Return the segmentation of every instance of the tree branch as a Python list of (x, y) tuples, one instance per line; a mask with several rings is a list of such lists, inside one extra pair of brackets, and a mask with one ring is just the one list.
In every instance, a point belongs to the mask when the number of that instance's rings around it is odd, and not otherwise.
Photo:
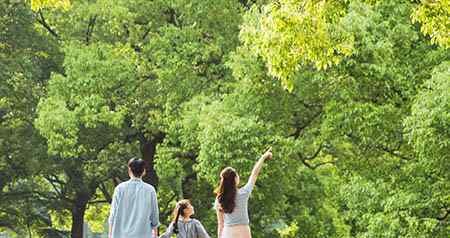
[(38, 22), (52, 35), (59, 40), (60, 38), (59, 36), (54, 29), (52, 29), (48, 23), (46, 21), (41, 10), (38, 11), (39, 18), (37, 18), (37, 22)]
[(401, 154), (396, 151), (389, 148), (383, 145), (377, 145), (379, 146), (375, 146), (379, 149), (385, 152), (387, 152), (387, 153), (397, 157), (403, 160), (408, 161), (414, 160), (414, 159)]
[[(389, 154), (399, 158), (406, 161), (411, 161), (415, 159), (402, 154), (395, 150), (391, 149), (384, 145), (378, 144), (371, 144), (369, 145), (380, 151), (382, 151)], [(345, 134), (355, 143), (359, 144), (361, 140), (357, 137), (350, 133)], [(398, 150), (401, 146), (401, 142), (396, 146)], [(401, 141), (403, 141), (402, 139)]]
[(176, 152), (174, 156), (177, 158), (187, 158), (193, 161), (195, 161), (198, 155), (194, 152), (178, 152), (177, 154)]
[(167, 202), (164, 207), (163, 211), (166, 211), (162, 213), (161, 212), (161, 217), (164, 218), (170, 215), (171, 211), (172, 210), (168, 208), (170, 204), (170, 202), (171, 202), (176, 198), (177, 194), (175, 192), (172, 196)]
[(86, 44), (89, 45), (91, 36), (94, 29), (97, 17), (97, 15), (90, 17), (89, 23), (86, 31)]
[(109, 201), (105, 200), (94, 200), (96, 201), (92, 201), (88, 202), (88, 204), (92, 204), (105, 203), (111, 203)]
[(315, 169), (323, 165), (328, 164), (333, 164), (337, 161), (318, 162), (320, 163), (314, 164), (310, 164), (308, 161), (314, 160), (319, 155), (325, 145), (321, 144), (319, 146), (314, 153), (310, 156), (306, 156), (306, 157), (300, 153), (298, 153), (298, 157), (303, 164), (310, 169), (314, 170)]
[(294, 124), (295, 130), (290, 136), (294, 137), (296, 139), (300, 136), (301, 132), (307, 127), (311, 125), (312, 122), (322, 114), (322, 110), (317, 111), (314, 115), (301, 125), (300, 125), (296, 123)]
[(320, 144), (320, 145), (317, 149), (312, 156), (306, 157), (305, 160), (312, 160), (316, 158), (321, 151), (323, 147), (323, 144)]
[(45, 176), (45, 178), (51, 185), (55, 191), (58, 195), (58, 196), (63, 197), (63, 195), (62, 190), (57, 187), (55, 183), (57, 183), (61, 185), (62, 184), (58, 181), (60, 180), (50, 178), (50, 177)]
[(151, 30), (151, 27), (148, 27), (144, 33), (142, 37), (142, 40), (145, 40), (149, 34)]
[(306, 161), (304, 160), (302, 160), (302, 163), (307, 167), (310, 169), (314, 170), (321, 166), (328, 164), (335, 164), (336, 162), (337, 161), (332, 161), (322, 162), (312, 165)]
[(100, 183), (99, 188), (100, 190), (103, 194), (105, 198), (108, 202), (109, 203), (113, 202), (112, 201), (112, 197), (111, 195), (107, 190), (104, 184), (105, 183)]

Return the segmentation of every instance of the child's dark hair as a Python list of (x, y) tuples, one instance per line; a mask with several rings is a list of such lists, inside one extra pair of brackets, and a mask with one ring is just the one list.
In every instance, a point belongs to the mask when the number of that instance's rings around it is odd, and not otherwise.
[(184, 217), (185, 215), (185, 211), (183, 211), (191, 205), (191, 204), (189, 200), (185, 199), (178, 201), (176, 207), (173, 212), (174, 219), (173, 220), (173, 231), (176, 235), (177, 234), (179, 233), (178, 224), (178, 220), (180, 216), (180, 215)]

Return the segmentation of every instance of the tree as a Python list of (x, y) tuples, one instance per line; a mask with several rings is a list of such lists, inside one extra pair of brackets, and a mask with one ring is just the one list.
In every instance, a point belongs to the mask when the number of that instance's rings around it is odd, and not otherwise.
[[(291, 81), (292, 97), (304, 103), (303, 107), (293, 102), (275, 107), (259, 108), (243, 107), (247, 113), (253, 115), (277, 110), (276, 122), (287, 122), (296, 115), (314, 115), (314, 109), (318, 111), (317, 117), (300, 121), (300, 131), (293, 126), (285, 131), (291, 131), (296, 143), (304, 145), (303, 150), (308, 151), (309, 145), (320, 145), (314, 164), (308, 159), (303, 161), (304, 166), (317, 170), (318, 166), (331, 163), (337, 167), (318, 169), (319, 174), (333, 175), (332, 179), (320, 176), (325, 186), (327, 200), (323, 206), (331, 213), (338, 212), (342, 218), (332, 220), (337, 235), (347, 237), (445, 237), (445, 230), (448, 225), (447, 205), (448, 188), (441, 182), (448, 183), (448, 163), (439, 149), (447, 150), (446, 135), (448, 120), (444, 111), (448, 110), (446, 103), (448, 96), (441, 93), (446, 89), (445, 83), (438, 83), (448, 70), (448, 65), (443, 61), (448, 60), (448, 51), (443, 47), (430, 46), (428, 41), (410, 21), (410, 16), (417, 6), (413, 3), (380, 1), (370, 4), (352, 0), (346, 7), (337, 24), (341, 24), (344, 33), (351, 36), (353, 48), (350, 55), (342, 58), (332, 67), (325, 69), (309, 67), (315, 62), (320, 62), (320, 57), (307, 64), (307, 55), (296, 59), (284, 57), (284, 53), (297, 50), (298, 44), (285, 44), (282, 53), (278, 52), (278, 47), (269, 47), (272, 38), (260, 37), (261, 32), (254, 31), (255, 13), (251, 12), (244, 24), (247, 28), (243, 28), (244, 52), (250, 51), (268, 67), (268, 73), (274, 76), (272, 59), (284, 60), (277, 69)], [(232, 66), (238, 78), (264, 78), (264, 70), (251, 63), (244, 66), (243, 53)], [(290, 37), (296, 34), (284, 29), (301, 29), (309, 26), (301, 21), (300, 26), (280, 27), (275, 24), (269, 26), (284, 30), (275, 34), (282, 39), (298, 40)], [(302, 47), (316, 49), (320, 52), (327, 48), (314, 48), (316, 42), (304, 41)], [(425, 147), (430, 149), (423, 152), (425, 138), (433, 139), (435, 146)], [(282, 6), (275, 11), (297, 11), (290, 5)], [(258, 105), (271, 105), (262, 102), (260, 97), (254, 96), (251, 100)], [(430, 91), (421, 92), (417, 90), (425, 83)], [(275, 15), (263, 16), (260, 24), (266, 19), (274, 19)], [(282, 20), (296, 15), (276, 15)], [(280, 92), (276, 101), (281, 103), (284, 92)], [(439, 68), (431, 79), (431, 68)], [(285, 114), (290, 116), (283, 119), (277, 117)], [(320, 15), (305, 15), (312, 18)], [(304, 126), (303, 121), (312, 123)], [(314, 236), (312, 231), (306, 236)], [(263, 87), (260, 91), (269, 90)]]
[[(365, 2), (374, 6), (381, 5), (388, 1), (376, 0), (342, 1), (330, 1), (298, 0), (296, 1), (276, 1), (260, 7), (255, 5), (250, 12), (246, 14), (241, 33), (241, 38), (244, 44), (259, 55), (264, 58), (271, 75), (281, 80), (286, 88), (291, 91), (293, 86), (292, 76), (300, 69), (311, 66), (321, 70), (340, 63), (345, 58), (355, 53), (354, 34), (347, 26), (349, 22), (345, 19), (351, 18), (351, 7), (360, 2)], [(418, 1), (421, 3), (403, 3), (411, 6), (412, 10), (410, 14), (413, 22), (419, 22), (423, 33), (430, 36), (432, 42), (448, 48), (449, 43), (448, 34), (449, 1)]]
[(49, 213), (56, 199), (44, 177), (50, 173), (51, 166), (47, 166), (51, 160), (46, 154), (45, 140), (39, 134), (33, 125), (33, 121), (36, 116), (36, 106), (45, 91), (46, 80), (52, 70), (57, 71), (58, 54), (53, 42), (42, 37), (32, 26), (32, 13), (26, 5), (20, 2), (3, 1), (0, 5), (1, 12), (0, 25), (0, 68), (2, 81), (0, 85), (0, 152), (0, 201), (0, 229), (14, 232), (22, 237), (30, 236), (37, 233), (42, 234), (59, 233), (47, 228), (52, 226)]
[[(240, 7), (226, 1), (219, 5), (212, 2), (168, 3), (164, 1), (151, 2), (145, 1), (94, 2), (83, 1), (72, 3), (69, 11), (54, 9), (40, 12), (40, 20), (46, 23), (41, 30), (47, 31), (49, 37), (57, 39), (64, 54), (63, 72), (53, 74), (50, 78), (46, 96), (39, 102), (36, 126), (47, 141), (50, 155), (60, 157), (60, 184), (67, 192), (66, 196), (71, 202), (64, 208), (72, 213), (72, 237), (81, 237), (85, 210), (101, 188), (100, 201), (109, 201), (113, 177), (126, 178), (124, 163), (132, 156), (139, 156), (148, 161), (146, 181), (159, 187), (159, 178), (154, 168), (154, 159), (157, 145), (163, 141), (170, 121), (178, 119), (181, 105), (197, 94), (216, 94), (222, 92), (221, 85), (231, 78), (221, 60), (237, 41), (237, 36)], [(200, 10), (209, 8), (214, 13), (223, 8), (231, 8), (223, 17), (229, 22), (220, 21), (208, 12), (199, 15)], [(167, 197), (169, 203), (176, 197)], [(164, 219), (170, 214), (162, 213)]]
[(216, 219), (212, 206), (220, 170), (226, 166), (236, 166), (244, 183), (258, 156), (269, 146), (273, 146), (275, 159), (266, 164), (250, 201), (252, 234), (259, 237), (446, 237), (449, 213), (448, 112), (449, 69), (446, 31), (447, 1), (384, 1), (380, 0), (324, 1), (144, 1), (53, 1), (3, 2), (0, 23), (0, 74), (3, 80), (0, 84), (0, 199), (0, 226), (24, 236), (61, 237), (70, 233), (72, 237), (82, 237), (84, 221), (99, 232), (103, 228), (114, 186), (127, 178), (126, 163), (130, 157), (143, 157), (148, 163), (146, 181), (157, 186), (162, 224), (168, 224), (170, 213), (177, 199), (191, 198), (196, 209), (196, 214), (211, 234), (216, 228)]
[(420, 1), (420, 2), (415, 9), (412, 14), (412, 18), (413, 22), (417, 22), (421, 24), (421, 31), (426, 35), (430, 37), (432, 43), (440, 45), (446, 48), (450, 47), (449, 31), (450, 27), (449, 26), (448, 18), (450, 15), (450, 1), (446, 0), (440, 1)]

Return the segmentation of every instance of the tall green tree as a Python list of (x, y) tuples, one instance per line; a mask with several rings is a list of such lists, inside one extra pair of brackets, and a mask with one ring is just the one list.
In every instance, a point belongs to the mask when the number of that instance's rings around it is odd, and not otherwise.
[(59, 199), (51, 190), (51, 186), (45, 178), (51, 174), (51, 158), (47, 156), (45, 140), (33, 126), (33, 122), (36, 117), (36, 106), (40, 98), (44, 95), (46, 83), (51, 71), (58, 71), (59, 54), (53, 41), (49, 41), (33, 28), (34, 17), (28, 5), (15, 1), (1, 1), (0, 6), (1, 11), (0, 26), (0, 76), (1, 80), (0, 89), (0, 198), (0, 229), (15, 233), (20, 237), (31, 236), (37, 233), (43, 235), (58, 234), (58, 231), (53, 230), (49, 214), (55, 201)]
[[(159, 187), (159, 178), (153, 166), (157, 145), (162, 142), (171, 123), (179, 119), (181, 105), (196, 95), (218, 95), (226, 89), (223, 85), (231, 79), (229, 71), (223, 64), (223, 60), (238, 42), (237, 35), (242, 6), (231, 1), (224, 1), (219, 4), (212, 1), (155, 1), (151, 2), (145, 1), (80, 1), (71, 3), (69, 11), (54, 8), (38, 10), (41, 21), (47, 24), (41, 28), (50, 37), (58, 41), (64, 54), (63, 72), (51, 74), (46, 95), (39, 103), (36, 126), (48, 142), (49, 155), (60, 157), (61, 182), (68, 192), (67, 197), (71, 201), (65, 209), (70, 211), (72, 237), (81, 237), (85, 211), (101, 189), (101, 200), (109, 201), (113, 178), (126, 179), (125, 163), (132, 156), (143, 157), (148, 163), (146, 181)], [(167, 187), (160, 190), (178, 194), (166, 198), (162, 195), (164, 204), (182, 196), (193, 196), (180, 194), (178, 190)], [(187, 175), (183, 180), (195, 180), (196, 176)], [(163, 212), (162, 220), (168, 216), (169, 212)]]
[(126, 1), (96, 1), (34, 0), (30, 2), (5, 1), (1, 3), (0, 34), (0, 133), (0, 199), (0, 226), (23, 236), (60, 237), (69, 234), (73, 237), (82, 237), (84, 222), (98, 232), (103, 228), (114, 186), (127, 178), (126, 163), (130, 157), (143, 157), (148, 163), (146, 181), (158, 187), (162, 223), (167, 223), (176, 199), (191, 198), (198, 216), (212, 235), (217, 227), (212, 204), (220, 170), (227, 165), (236, 167), (245, 182), (256, 159), (269, 146), (273, 146), (275, 159), (266, 165), (249, 204), (253, 236), (261, 237), (447, 237), (449, 222), (449, 116), (449, 80), (448, 23), (448, 1), (308, 1)]
[[(328, 214), (340, 214), (340, 220), (333, 216), (331, 225), (339, 237), (445, 237), (448, 227), (448, 186), (448, 162), (446, 155), (439, 153), (440, 149), (447, 150), (448, 107), (447, 102), (450, 95), (441, 93), (449, 88), (438, 79), (443, 78), (448, 82), (448, 51), (445, 45), (439, 47), (431, 45), (429, 40), (421, 34), (419, 27), (412, 24), (410, 17), (417, 8), (416, 3), (381, 1), (373, 2), (353, 1), (345, 2), (343, 15), (332, 15), (339, 7), (326, 8), (327, 2), (302, 1), (303, 5), (296, 5), (292, 2), (269, 5), (270, 14), (257, 8), (248, 14), (241, 33), (244, 41), (243, 52), (251, 51), (262, 64), (259, 68), (253, 59), (243, 67), (245, 53), (239, 55), (231, 66), (238, 77), (264, 81), (268, 86), (258, 89), (263, 92), (273, 86), (273, 82), (264, 78), (266, 65), (270, 75), (279, 76), (272, 70), (277, 69), (288, 81), (281, 82), (293, 92), (285, 96), (295, 101), (270, 108), (271, 103), (261, 103), (269, 97), (263, 93), (249, 97), (255, 103), (242, 110), (253, 116), (276, 111), (275, 122), (283, 122), (286, 127), (286, 139), (292, 138), (297, 146), (292, 148), (315, 152), (312, 146), (318, 145), (317, 156), (302, 161), (305, 166), (317, 170), (320, 180), (325, 186), (326, 201), (322, 203)], [(351, 36), (352, 48), (350, 55), (345, 55), (326, 69), (316, 66), (320, 60), (332, 60), (328, 56), (308, 58), (310, 54), (305, 55), (286, 52), (308, 52), (304, 49), (314, 49), (316, 53), (327, 52), (325, 47), (314, 46), (326, 40), (331, 47), (340, 45), (321, 38), (316, 41), (304, 41), (300, 44), (284, 43), (304, 39), (292, 36), (310, 37), (318, 28), (308, 22), (327, 25), (333, 29), (338, 25), (343, 36)], [(318, 4), (331, 15), (309, 14), (321, 8), (308, 9), (308, 4)], [(299, 227), (297, 236), (310, 237), (324, 233), (303, 232), (308, 226)], [(265, 26), (275, 28), (268, 31), (257, 31), (265, 28), (264, 22), (279, 21), (281, 25), (269, 24)], [(275, 94), (277, 104), (283, 101), (282, 93)], [(230, 101), (241, 102), (243, 93)], [(320, 165), (334, 163), (332, 168), (325, 168)], [(286, 123), (298, 116), (300, 122)], [(307, 115), (318, 115), (309, 119), (300, 120)], [(287, 13), (299, 12), (298, 6), (303, 13), (299, 15)], [(282, 119), (277, 118), (284, 113), (289, 116)], [(423, 142), (433, 140), (430, 147)], [(264, 109), (252, 105), (267, 105)], [(238, 85), (237, 93), (245, 87)], [(268, 125), (266, 116), (261, 122)], [(305, 27), (306, 31), (295, 31)], [(310, 122), (303, 126), (303, 121)], [(331, 16), (338, 16), (338, 20)]]

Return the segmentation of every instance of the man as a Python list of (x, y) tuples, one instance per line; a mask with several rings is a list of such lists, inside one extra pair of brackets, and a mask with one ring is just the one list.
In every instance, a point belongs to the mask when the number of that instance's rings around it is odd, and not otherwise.
[(151, 185), (143, 182), (142, 178), (145, 174), (145, 162), (141, 159), (131, 159), (128, 163), (128, 173), (130, 177), (130, 180), (120, 183), (115, 189), (112, 201), (109, 219), (109, 238), (147, 238), (156, 237), (159, 224), (159, 213), (155, 188)]

